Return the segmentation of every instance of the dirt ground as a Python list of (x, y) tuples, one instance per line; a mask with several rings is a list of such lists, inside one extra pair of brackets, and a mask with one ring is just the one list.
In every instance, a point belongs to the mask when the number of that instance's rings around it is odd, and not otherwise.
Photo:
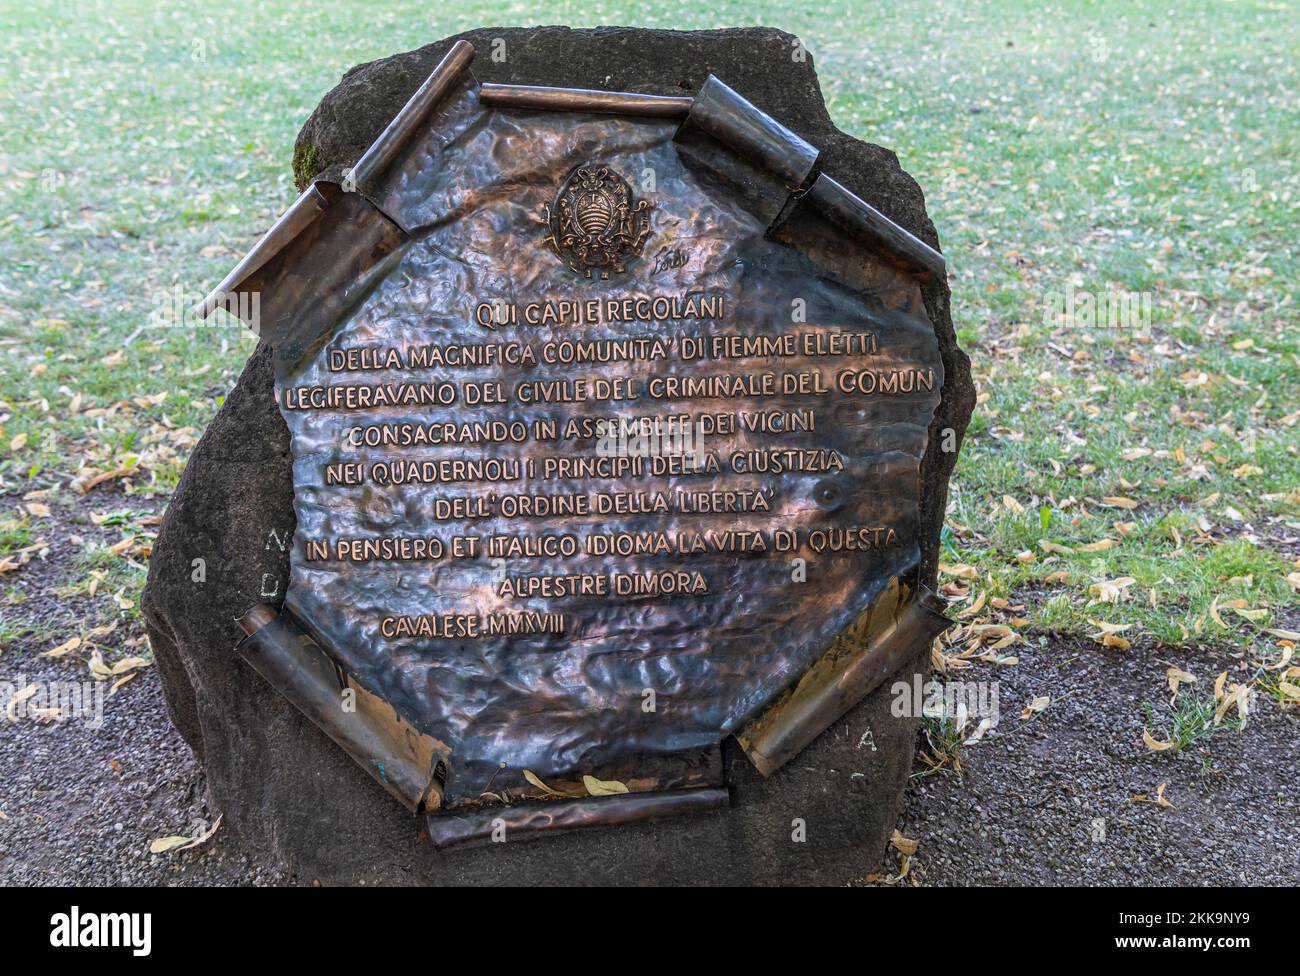
[[(920, 762), (898, 828), (920, 845), (901, 884), (952, 885), (1049, 884), (1148, 885), (1295, 884), (1300, 877), (1300, 818), (1296, 817), (1300, 772), (1295, 761), (1300, 719), (1264, 700), (1243, 731), (1220, 730), (1177, 756), (1152, 753), (1142, 745), (1142, 701), (1160, 699), (1166, 665), (1148, 655), (1052, 644), (1022, 657), (1021, 665), (962, 678), (998, 679), (1001, 721), (981, 742), (961, 749), (962, 771), (928, 775)], [(81, 721), (42, 725), (30, 720), (4, 724), (0, 734), (0, 811), (0, 883), (8, 885), (261, 885), (290, 880), (250, 857), (221, 829), (200, 849), (156, 855), (148, 852), (151, 839), (196, 832), (212, 822), (199, 765), (166, 718), (159, 679), (150, 669), (107, 701), (104, 725), (96, 731)], [(28, 681), (67, 680), (73, 665), (22, 655)], [(1235, 662), (1171, 659), (1201, 677)], [(1031, 721), (1019, 719), (1020, 708), (1038, 696), (1051, 696), (1053, 702)], [(1131, 800), (1137, 793), (1154, 797), (1162, 782), (1171, 808)], [(900, 858), (881, 871), (896, 878)]]
[[(962, 750), (962, 773), (914, 779), (898, 827), (920, 845), (911, 867), (924, 885), (1295, 885), (1300, 878), (1300, 715), (1260, 696), (1243, 730), (1219, 729), (1178, 753), (1152, 752), (1143, 742), (1145, 705), (1169, 701), (1166, 668), (1172, 663), (1197, 676), (1200, 693), (1208, 697), (1215, 677), (1225, 669), (1233, 681), (1238, 662), (1229, 655), (1145, 650), (1118, 652), (1086, 644), (1049, 642), (1013, 667), (982, 666), (973, 677), (998, 681), (1001, 717), (997, 732)], [(1042, 713), (1022, 721), (1021, 710), (1041, 695), (1053, 699)], [(1167, 806), (1132, 799), (1138, 795), (1156, 800), (1162, 783)]]

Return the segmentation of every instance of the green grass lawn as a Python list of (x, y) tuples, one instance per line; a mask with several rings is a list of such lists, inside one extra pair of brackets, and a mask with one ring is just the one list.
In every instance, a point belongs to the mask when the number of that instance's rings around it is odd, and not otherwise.
[[(814, 56), (834, 118), (845, 131), (891, 148), (924, 188), (951, 267), (954, 318), (977, 375), (981, 398), (959, 463), (945, 545), (947, 591), (985, 600), (976, 619), (1009, 624), (1035, 644), (1051, 632), (1098, 635), (1110, 623), (1135, 645), (1212, 643), (1277, 661), (1286, 639), (1261, 628), (1294, 628), (1300, 528), (1300, 347), (1296, 335), (1300, 21), (1294, 4), (1271, 2), (1161, 4), (982, 2), (872, 4), (338, 3), (181, 4), (162, 11), (143, 1), (34, 5), (5, 0), (0, 18), (0, 378), (0, 568), (39, 541), (78, 535), (75, 479), (116, 472), (95, 491), (118, 500), (90, 510), (121, 530), (121, 544), (89, 543), (65, 589), (84, 594), (92, 581), (107, 613), (134, 614), (151, 532), (195, 440), (232, 385), (255, 340), (240, 328), (151, 328), (160, 305), (202, 296), (295, 196), (289, 169), (294, 136), (316, 103), (347, 68), (475, 25), (551, 23), (698, 28), (766, 24), (800, 34)], [(1053, 314), (1066, 289), (1107, 302), (1128, 291), (1145, 295), (1150, 314), (1133, 329)], [(0, 574), (0, 638), (42, 626), (21, 616), (32, 585), (17, 568)]]

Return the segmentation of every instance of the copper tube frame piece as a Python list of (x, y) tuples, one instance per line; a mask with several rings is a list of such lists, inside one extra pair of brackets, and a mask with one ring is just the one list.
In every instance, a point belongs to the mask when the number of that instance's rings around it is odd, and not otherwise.
[(353, 167), (350, 178), (357, 187), (365, 187), (381, 176), (413, 134), (421, 128), (431, 112), (444, 98), (474, 57), (474, 47), (466, 40), (457, 40), (444, 57)]
[(479, 96), (482, 103), (493, 107), (626, 115), (661, 118), (684, 118), (691, 109), (693, 99), (689, 96), (666, 96), (634, 93), (489, 83), (483, 83), (480, 88)]
[(525, 839), (586, 827), (605, 827), (641, 823), (665, 817), (701, 812), (729, 806), (729, 791), (724, 787), (702, 787), (658, 792), (629, 793), (610, 796), (528, 803), (506, 807), (487, 807), (467, 812), (430, 814), (426, 819), (428, 834), (435, 848), (441, 850), (500, 837), (506, 840)]
[[(942, 614), (942, 602), (926, 587), (912, 594), (896, 585), (882, 600), (893, 605), (867, 612), (860, 622), (864, 630), (873, 630), (852, 654), (837, 653), (835, 646), (803, 676), (790, 693), (738, 734), (736, 739), (764, 778), (785, 765), (870, 693), (925, 648), (953, 623)], [(883, 628), (868, 618), (882, 611), (896, 617)]]
[(315, 181), (296, 200), (225, 277), (193, 310), (198, 317), (205, 318), (218, 307), (228, 307), (236, 297), (242, 283), (268, 263), (306, 230), (331, 204), (339, 189), (336, 184)]
[[(305, 632), (293, 615), (259, 603), (238, 619), (247, 636), (237, 646), (235, 651), (273, 687), (327, 735), (412, 813), (426, 812), (440, 807), (443, 793), (434, 772), (447, 753), (440, 743), (405, 723), (388, 704), (345, 675), (331, 657)], [(351, 692), (354, 709), (344, 709), (344, 693)]]
[[(458, 40), (352, 169), (350, 175), (352, 182), (359, 187), (380, 177), (412, 135), (419, 130), (437, 104), (442, 101), (474, 56), (474, 49), (468, 41)], [(283, 251), (309, 227), (334, 201), (343, 190), (336, 184), (320, 180), (308, 187), (220, 283), (193, 309), (200, 318), (205, 318), (217, 307), (229, 307), (238, 294), (241, 284)]]
[(946, 262), (942, 254), (871, 206), (828, 175), (821, 173), (803, 197), (831, 222), (907, 271), (943, 280), (946, 275)]
[(687, 121), (752, 164), (777, 177), (790, 192), (802, 189), (813, 173), (820, 154), (819, 150), (739, 94), (713, 75), (709, 76), (692, 102)]

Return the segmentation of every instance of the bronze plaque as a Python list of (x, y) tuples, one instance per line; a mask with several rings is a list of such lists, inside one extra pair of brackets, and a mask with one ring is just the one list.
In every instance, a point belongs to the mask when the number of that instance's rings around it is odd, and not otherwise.
[(942, 258), (821, 173), (815, 149), (715, 79), (689, 99), (477, 84), (467, 67), (473, 52), (461, 41), (342, 184), (316, 183), (205, 303), (206, 310), (256, 290), (259, 333), (275, 347), (279, 404), (291, 434), (297, 527), (283, 612), (253, 610), (240, 652), (412, 810), (428, 813), (434, 841), (445, 845), (481, 835), (489, 822), (537, 828), (620, 822), (726, 802), (718, 745), (735, 734), (764, 774), (780, 766), (946, 625), (917, 579), (919, 470), (945, 377), (917, 281), (942, 272)]

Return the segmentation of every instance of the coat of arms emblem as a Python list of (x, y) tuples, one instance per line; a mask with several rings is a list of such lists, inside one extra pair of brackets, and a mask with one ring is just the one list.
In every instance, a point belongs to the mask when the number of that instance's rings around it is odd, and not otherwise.
[(567, 266), (590, 277), (597, 271), (603, 280), (613, 273), (623, 272), (628, 261), (639, 254), (650, 229), (648, 201), (634, 201), (629, 183), (608, 167), (588, 165), (577, 168), (561, 187), (553, 207), (546, 208), (550, 234), (546, 239)]

